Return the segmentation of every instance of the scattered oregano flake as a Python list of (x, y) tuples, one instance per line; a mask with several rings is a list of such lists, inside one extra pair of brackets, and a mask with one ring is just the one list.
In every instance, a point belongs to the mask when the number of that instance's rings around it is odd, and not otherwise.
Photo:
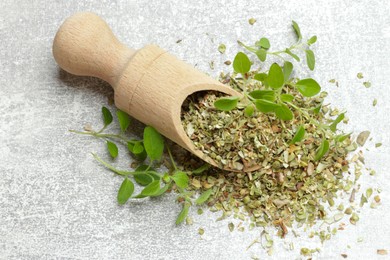
[(387, 255), (388, 253), (388, 251), (384, 249), (377, 249), (377, 254), (380, 255)]
[(368, 138), (370, 134), (370, 131), (364, 131), (360, 133), (357, 138), (356, 141), (359, 146), (364, 146), (364, 145)]
[(363, 84), (366, 88), (370, 88), (371, 86), (371, 82), (367, 81), (365, 82), (363, 82)]
[(226, 49), (226, 45), (224, 44), (220, 44), (218, 48), (218, 50), (221, 54), (225, 53)]
[(248, 21), (250, 25), (254, 25), (255, 24), (257, 20), (254, 18), (250, 18)]

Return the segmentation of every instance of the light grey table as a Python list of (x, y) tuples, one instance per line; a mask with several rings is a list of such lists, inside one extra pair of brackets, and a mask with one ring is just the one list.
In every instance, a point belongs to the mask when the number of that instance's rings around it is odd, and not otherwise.
[[(262, 36), (267, 36), (276, 50), (287, 46), (295, 39), (290, 24), (292, 19), (298, 21), (305, 36), (318, 35), (318, 42), (314, 48), (317, 55), (317, 68), (313, 75), (330, 94), (328, 99), (332, 104), (348, 111), (350, 122), (345, 128), (356, 133), (370, 129), (373, 139), (365, 152), (367, 166), (378, 171), (375, 177), (364, 175), (361, 181), (362, 189), (368, 187), (381, 188), (382, 205), (374, 210), (364, 207), (358, 226), (349, 226), (321, 247), (321, 252), (313, 257), (321, 259), (341, 259), (340, 253), (347, 253), (350, 259), (385, 259), (375, 253), (378, 248), (390, 250), (389, 185), (390, 177), (389, 112), (390, 32), (389, 1), (356, 0), (344, 1), (329, 0), (303, 1), (145, 1), (124, 0), (106, 1), (30, 1), (2, 0), (0, 6), (0, 252), (0, 259), (248, 259), (252, 257), (269, 258), (259, 244), (246, 250), (247, 246), (259, 235), (260, 230), (230, 233), (227, 228), (228, 221), (214, 222), (219, 214), (208, 213), (200, 216), (191, 211), (195, 223), (191, 226), (175, 227), (174, 220), (180, 208), (174, 201), (174, 196), (166, 196), (161, 199), (117, 206), (116, 193), (121, 180), (95, 162), (89, 152), (95, 152), (107, 158), (104, 145), (100, 141), (68, 133), (68, 129), (80, 129), (88, 123), (97, 128), (101, 125), (100, 109), (103, 104), (113, 109), (107, 100), (114, 94), (108, 85), (96, 79), (76, 77), (60, 71), (51, 55), (51, 46), (56, 30), (65, 18), (78, 11), (94, 11), (106, 19), (119, 39), (135, 49), (149, 43), (156, 43), (182, 59), (215, 76), (220, 71), (229, 69), (222, 63), (227, 59), (232, 59), (238, 48), (236, 39), (253, 42)], [(299, 259), (299, 247), (317, 247), (321, 244), (303, 234), (298, 238), (288, 237), (284, 240), (275, 239), (275, 259)], [(362, 71), (366, 80), (372, 81), (372, 87), (367, 90), (355, 76)], [(284, 244), (295, 240), (296, 251), (284, 250)], [(219, 43), (227, 44), (227, 53), (221, 56), (217, 50)], [(339, 79), (339, 88), (326, 82), (333, 78)], [(253, 27), (247, 21), (251, 16), (258, 20)], [(206, 231), (202, 238), (196, 232), (202, 226)], [(125, 166), (125, 154), (122, 150), (120, 166)], [(374, 148), (374, 142), (383, 142), (382, 148)], [(209, 61), (215, 61), (215, 70), (210, 70)], [(374, 98), (379, 99), (376, 108), (371, 105)], [(305, 68), (301, 68), (300, 75), (308, 74)], [(362, 237), (364, 242), (357, 242), (357, 237)]]

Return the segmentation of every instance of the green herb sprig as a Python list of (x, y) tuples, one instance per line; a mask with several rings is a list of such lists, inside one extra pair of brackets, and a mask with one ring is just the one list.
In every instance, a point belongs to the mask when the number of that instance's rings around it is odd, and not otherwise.
[[(123, 178), (117, 194), (117, 198), (118, 204), (122, 205), (127, 203), (129, 199), (139, 199), (149, 197), (156, 197), (161, 196), (172, 189), (176, 189), (178, 193), (178, 201), (183, 202), (183, 207), (176, 220), (176, 224), (180, 224), (186, 219), (190, 206), (194, 204), (200, 205), (206, 202), (212, 193), (212, 189), (207, 190), (196, 200), (193, 199), (194, 192), (190, 192), (186, 190), (189, 184), (189, 178), (187, 173), (178, 169), (174, 161), (169, 148), (165, 146), (164, 138), (151, 126), (145, 126), (143, 133), (143, 139), (129, 139), (124, 135), (131, 123), (130, 117), (124, 112), (120, 110), (116, 111), (117, 118), (121, 131), (119, 134), (106, 133), (104, 132), (113, 121), (113, 116), (108, 108), (102, 106), (103, 127), (98, 131), (89, 130), (87, 131), (81, 131), (69, 130), (73, 133), (92, 136), (103, 140), (112, 159), (117, 158), (119, 152), (118, 145), (125, 145), (132, 156), (134, 156), (141, 164), (135, 169), (130, 171), (118, 169), (111, 164), (104, 160), (95, 153), (92, 153), (94, 159), (110, 170)], [(154, 162), (161, 161), (165, 147), (167, 150), (171, 161), (172, 169), (164, 173), (157, 172), (153, 167)], [(198, 169), (194, 170), (194, 174), (199, 174), (210, 166), (206, 164)], [(135, 187), (134, 182), (143, 187), (140, 193), (136, 195), (134, 193)], [(149, 160), (149, 164), (143, 164), (146, 160)]]

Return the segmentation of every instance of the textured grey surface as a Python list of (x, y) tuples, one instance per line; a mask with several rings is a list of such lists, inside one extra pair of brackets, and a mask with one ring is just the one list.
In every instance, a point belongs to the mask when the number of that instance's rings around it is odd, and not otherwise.
[[(362, 187), (382, 188), (383, 205), (374, 210), (363, 208), (358, 226), (349, 226), (321, 247), (321, 252), (313, 257), (321, 259), (340, 259), (340, 253), (347, 253), (350, 259), (384, 259), (376, 254), (376, 248), (390, 249), (389, 206), (390, 174), (389, 112), (390, 32), (389, 1), (358, 0), (354, 1), (205, 1), (131, 1), (125, 0), (107, 1), (26, 1), (2, 0), (0, 11), (0, 232), (0, 259), (201, 259), (247, 259), (254, 256), (269, 258), (259, 244), (246, 251), (247, 246), (259, 235), (259, 230), (229, 233), (226, 221), (214, 222), (217, 215), (209, 213), (198, 217), (193, 211), (194, 225), (175, 227), (174, 220), (179, 210), (173, 196), (166, 196), (161, 199), (130, 203), (123, 207), (117, 206), (116, 195), (121, 179), (108, 172), (92, 160), (91, 151), (107, 156), (103, 144), (98, 140), (70, 134), (67, 129), (81, 129), (87, 122), (97, 128), (101, 125), (99, 110), (102, 105), (108, 105), (108, 98), (113, 96), (109, 86), (96, 79), (75, 77), (59, 70), (51, 55), (51, 46), (54, 35), (62, 21), (76, 11), (93, 11), (105, 18), (121, 41), (137, 49), (148, 43), (155, 43), (204, 71), (216, 75), (217, 71), (229, 69), (222, 63), (237, 51), (236, 40), (254, 41), (265, 34), (277, 48), (286, 46), (295, 39), (289, 24), (292, 19), (298, 21), (305, 36), (315, 33), (319, 39), (314, 48), (317, 54), (317, 69), (313, 76), (330, 92), (331, 103), (349, 111), (350, 123), (345, 128), (356, 132), (369, 129), (374, 139), (368, 145), (369, 151), (365, 151), (367, 166), (376, 169), (377, 177), (362, 176)], [(300, 246), (313, 247), (321, 246), (318, 241), (309, 239), (304, 234), (298, 238), (288, 237), (284, 240), (276, 240), (274, 259), (296, 259)], [(373, 87), (367, 90), (356, 77), (356, 72), (363, 72)], [(220, 55), (216, 50), (219, 43), (225, 43), (228, 48), (225, 55)], [(296, 251), (285, 251), (284, 243), (295, 242)], [(326, 82), (332, 78), (339, 79), (340, 88)], [(246, 20), (251, 17), (257, 18), (257, 23), (251, 27)], [(200, 226), (206, 230), (202, 239), (197, 232)], [(383, 147), (376, 149), (372, 146), (376, 142), (383, 142)], [(208, 63), (215, 60), (215, 71), (210, 70)], [(371, 104), (374, 98), (378, 99), (378, 106), (373, 108)], [(123, 152), (119, 161), (125, 161), (126, 157)], [(363, 242), (357, 243), (357, 237), (363, 237)], [(303, 68), (299, 74), (309, 73)]]

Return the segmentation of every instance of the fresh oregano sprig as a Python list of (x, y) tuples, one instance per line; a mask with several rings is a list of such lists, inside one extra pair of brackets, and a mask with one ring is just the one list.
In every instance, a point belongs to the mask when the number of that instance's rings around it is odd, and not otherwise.
[(269, 50), (271, 46), (270, 41), (266, 37), (262, 37), (259, 41), (256, 41), (254, 46), (250, 46), (246, 45), (240, 41), (238, 41), (239, 44), (249, 51), (255, 54), (259, 59), (262, 62), (266, 61), (268, 55), (276, 56), (280, 58), (284, 61), (287, 61), (281, 54), (287, 55), (299, 62), (301, 60), (295, 51), (303, 51), (305, 54), (307, 66), (308, 66), (310, 70), (314, 70), (315, 66), (315, 57), (314, 52), (309, 47), (317, 41), (317, 36), (313, 36), (305, 42), (302, 41), (302, 35), (300, 29), (298, 25), (295, 21), (292, 21), (292, 26), (294, 30), (297, 37), (297, 42), (285, 49), (280, 51), (276, 51), (272, 52)]
[[(108, 169), (120, 176), (124, 178), (119, 188), (117, 195), (117, 200), (119, 204), (123, 205), (130, 199), (137, 199), (149, 197), (157, 197), (164, 194), (175, 186), (178, 192), (178, 200), (183, 202), (183, 207), (176, 220), (176, 224), (182, 223), (187, 216), (190, 207), (193, 203), (192, 199), (193, 193), (186, 190), (189, 184), (189, 178), (186, 172), (181, 171), (176, 165), (168, 147), (166, 147), (173, 167), (173, 170), (163, 173), (159, 173), (152, 167), (154, 162), (162, 159), (165, 146), (164, 138), (151, 125), (144, 128), (142, 140), (129, 139), (124, 135), (131, 123), (130, 117), (124, 112), (119, 109), (116, 113), (121, 130), (121, 134), (113, 134), (104, 132), (113, 121), (113, 116), (107, 107), (102, 107), (102, 114), (104, 126), (98, 131), (89, 130), (87, 131), (80, 131), (70, 130), (71, 132), (84, 135), (89, 135), (104, 140), (110, 155), (114, 160), (118, 155), (118, 145), (125, 145), (133, 156), (141, 162), (149, 158), (149, 165), (142, 164), (132, 171), (122, 170), (118, 169), (111, 164), (105, 161), (96, 154), (92, 153), (93, 157), (100, 163)], [(213, 191), (209, 189), (200, 196), (194, 203), (199, 205), (207, 201)], [(195, 170), (194, 174), (203, 172), (210, 166), (206, 164)], [(143, 187), (144, 187), (139, 194), (134, 195), (135, 186), (134, 182)]]

